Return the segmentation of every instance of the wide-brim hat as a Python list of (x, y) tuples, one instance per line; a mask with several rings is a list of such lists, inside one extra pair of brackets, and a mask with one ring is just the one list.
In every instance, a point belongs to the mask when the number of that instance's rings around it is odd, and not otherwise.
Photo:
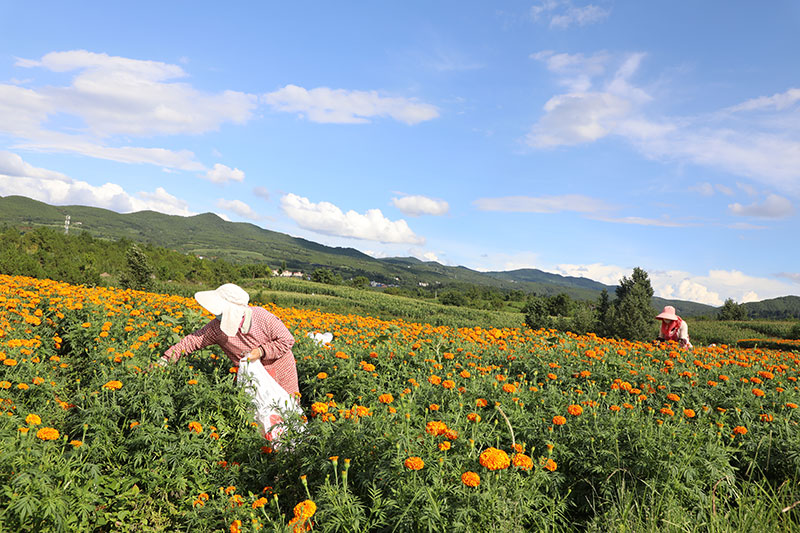
[(672, 306), (665, 306), (662, 312), (655, 318), (661, 320), (677, 320), (678, 318), (675, 308)]
[(221, 328), (224, 333), (230, 337), (235, 336), (247, 309), (249, 301), (249, 294), (242, 288), (234, 284), (229, 283), (221, 286), (214, 290), (197, 292), (194, 296), (196, 301), (204, 308), (212, 314), (220, 316)]

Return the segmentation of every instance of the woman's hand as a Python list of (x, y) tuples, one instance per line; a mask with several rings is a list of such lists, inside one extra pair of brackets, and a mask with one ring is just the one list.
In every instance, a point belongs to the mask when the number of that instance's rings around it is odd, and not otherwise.
[(259, 361), (262, 356), (262, 351), (260, 347), (256, 347), (248, 352), (244, 352), (241, 357), (243, 359), (249, 362)]

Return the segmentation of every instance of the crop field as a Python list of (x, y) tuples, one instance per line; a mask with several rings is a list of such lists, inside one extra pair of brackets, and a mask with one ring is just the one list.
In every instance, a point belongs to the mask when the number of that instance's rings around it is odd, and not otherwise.
[[(279, 444), (265, 441), (254, 425), (248, 393), (235, 382), (236, 371), (218, 348), (199, 351), (166, 368), (149, 366), (173, 343), (211, 318), (191, 298), (0, 275), (0, 531), (478, 531), (800, 531), (800, 348), (788, 343), (779, 350), (716, 345), (685, 351), (672, 344), (656, 345), (514, 327), (458, 327), (264, 305), (283, 320), (294, 336), (304, 418), (290, 420)], [(306, 334), (332, 331), (335, 339), (328, 345), (315, 344)]]

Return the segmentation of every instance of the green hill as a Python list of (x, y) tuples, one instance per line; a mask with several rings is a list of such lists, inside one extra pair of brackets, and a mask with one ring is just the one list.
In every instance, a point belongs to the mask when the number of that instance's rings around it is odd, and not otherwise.
[[(115, 240), (126, 239), (150, 244), (197, 256), (222, 259), (236, 263), (265, 263), (274, 268), (283, 267), (287, 269), (309, 273), (318, 268), (330, 269), (346, 279), (362, 275), (376, 282), (414, 288), (422, 284), (432, 288), (478, 286), (550, 296), (563, 292), (574, 299), (595, 300), (604, 288), (614, 295), (614, 288), (586, 278), (562, 276), (533, 269), (524, 269), (502, 272), (480, 272), (461, 266), (448, 266), (407, 257), (377, 259), (352, 248), (332, 247), (261, 228), (253, 224), (227, 221), (211, 213), (185, 217), (146, 211), (124, 214), (104, 209), (84, 206), (53, 206), (22, 196), (0, 197), (0, 224), (26, 229), (42, 226), (62, 230), (66, 215), (71, 217), (70, 231), (84, 231), (96, 238)], [(653, 304), (657, 308), (672, 304), (685, 316), (716, 315), (716, 308), (698, 303), (655, 298)]]

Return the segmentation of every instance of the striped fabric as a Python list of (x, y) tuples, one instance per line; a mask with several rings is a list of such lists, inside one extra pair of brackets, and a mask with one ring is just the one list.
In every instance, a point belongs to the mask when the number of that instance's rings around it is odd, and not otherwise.
[(198, 330), (187, 335), (180, 341), (166, 350), (165, 354), (171, 362), (176, 362), (181, 356), (215, 344), (219, 345), (234, 365), (238, 367), (241, 355), (258, 347), (263, 348), (264, 354), (260, 361), (272, 377), (291, 395), (299, 392), (298, 379), (295, 360), (291, 350), (294, 343), (293, 336), (279, 318), (261, 307), (252, 307), (252, 323), (249, 331), (245, 334), (240, 329), (235, 337), (228, 337), (221, 331), (219, 319), (215, 318)]

